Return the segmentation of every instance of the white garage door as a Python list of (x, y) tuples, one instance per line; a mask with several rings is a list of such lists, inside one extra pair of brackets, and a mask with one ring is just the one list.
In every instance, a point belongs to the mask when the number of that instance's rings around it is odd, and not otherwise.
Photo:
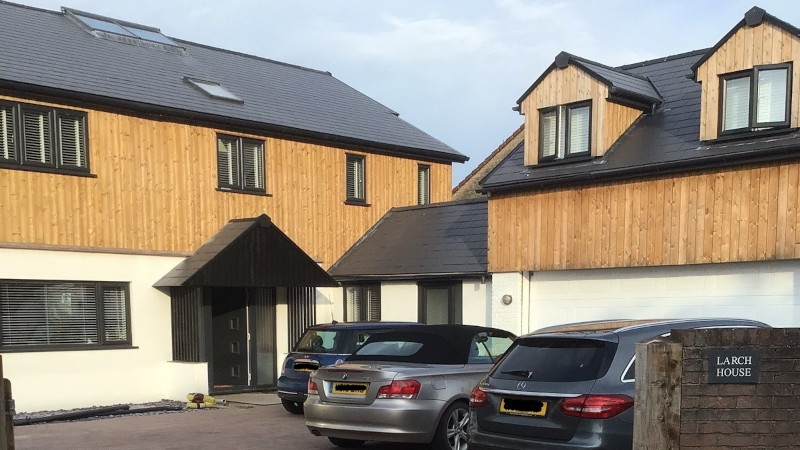
[(651, 318), (728, 317), (759, 319), (775, 327), (800, 327), (800, 262), (796, 261), (718, 264), (646, 268), (610, 269), (535, 272), (530, 279), (529, 329), (533, 330), (546, 326), (565, 323), (604, 319)]

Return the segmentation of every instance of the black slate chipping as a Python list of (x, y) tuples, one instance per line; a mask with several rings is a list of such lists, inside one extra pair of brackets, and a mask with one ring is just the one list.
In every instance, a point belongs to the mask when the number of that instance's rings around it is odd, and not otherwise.
[(392, 209), (377, 223), (329, 269), (328, 273), (336, 279), (343, 279), (441, 276), (456, 274), (478, 276), (487, 274), (487, 250), (488, 208), (486, 199), (482, 198), (410, 207)]
[[(71, 98), (95, 102), (123, 102), (186, 117), (200, 117), (220, 123), (247, 123), (268, 131), (368, 146), (449, 161), (466, 161), (467, 157), (398, 117), (395, 112), (342, 82), (329, 73), (171, 38), (186, 50), (164, 50), (103, 39), (86, 31), (64, 14), (0, 1), (0, 28), (4, 35), (0, 63), (0, 89), (47, 89)], [(244, 101), (240, 103), (212, 98), (187, 82), (186, 76), (217, 83)]]
[(793, 158), (800, 146), (800, 131), (791, 128), (778, 134), (758, 134), (731, 141), (701, 142), (699, 138), (701, 85), (691, 79), (693, 64), (707, 53), (707, 49), (622, 66), (626, 71), (649, 78), (661, 94), (664, 102), (651, 114), (644, 114), (612, 146), (604, 156), (581, 162), (553, 164), (544, 163), (534, 166), (524, 165), (524, 143), (520, 145), (481, 181), (482, 188), (487, 191), (528, 187), (542, 188), (572, 184), (583, 184), (672, 172), (681, 172), (784, 158)]

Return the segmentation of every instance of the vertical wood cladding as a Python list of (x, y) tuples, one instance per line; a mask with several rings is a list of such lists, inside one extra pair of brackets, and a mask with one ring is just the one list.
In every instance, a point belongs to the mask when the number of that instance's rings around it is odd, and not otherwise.
[[(0, 168), (0, 242), (73, 246), (152, 251), (193, 252), (232, 218), (256, 217), (264, 212), (292, 239), (312, 257), (329, 266), (391, 207), (417, 204), (417, 166), (424, 161), (347, 150), (366, 155), (366, 200), (370, 207), (345, 205), (345, 150), (313, 144), (242, 134), (236, 135), (265, 140), (266, 196), (217, 191), (216, 133), (227, 131), (98, 111), (88, 111), (89, 146), (92, 178)], [(451, 195), (451, 165), (423, 162), (431, 166), (431, 202), (448, 201)]]
[(592, 100), (591, 137), (591, 153), (594, 157), (603, 155), (641, 114), (638, 110), (606, 101), (609, 92), (607, 87), (580, 69), (570, 65), (563, 69), (553, 69), (541, 82), (521, 103), (521, 111), (525, 116), (525, 165), (534, 165), (538, 163), (539, 109), (586, 100)]
[(800, 178), (800, 163), (793, 162), (767, 167), (750, 167), (673, 177), (569, 189), (535, 192), (494, 194), (489, 200), (489, 272), (649, 266), (800, 258), (800, 213), (798, 193)]
[(697, 80), (702, 83), (700, 129), (700, 140), (712, 140), (718, 138), (719, 126), (720, 84), (719, 75), (750, 69), (758, 65), (765, 65), (792, 61), (791, 88), (790, 127), (800, 127), (800, 38), (768, 22), (764, 22), (755, 27), (743, 26), (697, 69)]

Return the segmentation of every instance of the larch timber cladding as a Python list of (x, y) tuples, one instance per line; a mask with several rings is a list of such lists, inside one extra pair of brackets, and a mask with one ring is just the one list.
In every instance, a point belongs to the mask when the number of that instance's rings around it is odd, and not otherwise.
[[(88, 141), (90, 171), (95, 178), (0, 168), (0, 243), (86, 247), (153, 252), (193, 252), (231, 219), (268, 214), (280, 229), (312, 257), (329, 266), (392, 206), (416, 205), (418, 163), (431, 165), (431, 202), (448, 201), (451, 195), (451, 165), (361, 152), (171, 122), (152, 120), (108, 112), (88, 110)], [(216, 132), (265, 140), (266, 196), (217, 191)], [(369, 207), (345, 205), (345, 153), (366, 154), (366, 196)], [(2, 96), (9, 100), (60, 106)]]
[(493, 272), (672, 265), (700, 263), (751, 261), (800, 258), (800, 241), (798, 185), (800, 178), (800, 164), (793, 162), (773, 166), (749, 167), (668, 178), (662, 178), (569, 189), (492, 195), (489, 202), (489, 270)]
[(718, 138), (719, 124), (719, 105), (720, 88), (719, 75), (750, 69), (754, 66), (787, 62), (793, 62), (791, 80), (792, 86), (790, 127), (800, 127), (800, 37), (794, 36), (777, 26), (765, 22), (755, 27), (743, 26), (697, 69), (697, 80), (702, 83), (700, 140), (712, 140)]

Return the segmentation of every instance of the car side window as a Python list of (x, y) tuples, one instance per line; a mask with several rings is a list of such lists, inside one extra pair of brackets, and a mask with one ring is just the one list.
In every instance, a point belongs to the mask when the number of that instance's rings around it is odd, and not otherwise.
[(635, 382), (635, 356), (629, 361), (628, 365), (623, 373), (621, 380), (624, 384), (625, 383)]
[(468, 359), (468, 364), (492, 364), (498, 360), (513, 343), (513, 339), (506, 337), (501, 337), (491, 336), (486, 333), (478, 333), (472, 340), (470, 347), (470, 351)]

